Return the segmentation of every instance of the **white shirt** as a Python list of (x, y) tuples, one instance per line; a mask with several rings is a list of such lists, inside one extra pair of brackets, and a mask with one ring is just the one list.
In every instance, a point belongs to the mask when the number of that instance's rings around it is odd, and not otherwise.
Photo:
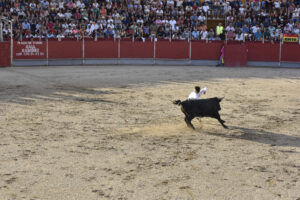
[(253, 26), (252, 29), (253, 34), (257, 32), (258, 30), (259, 29), (255, 26)]
[(196, 99), (197, 100), (201, 98), (199, 97), (203, 94), (201, 93), (204, 93), (208, 90), (205, 88), (201, 90), (199, 91), (201, 92), (197, 93), (194, 91), (191, 93), (190, 94), (188, 97), (188, 100)]
[(243, 34), (236, 34), (235, 36), (235, 40), (239, 41), (243, 41)]
[(201, 40), (205, 40), (207, 38), (208, 34), (207, 30), (206, 32), (205, 30), (203, 33), (202, 31)]
[(172, 19), (173, 20), (169, 20), (171, 21), (169, 22), (173, 30), (176, 24), (176, 20)]
[(203, 15), (202, 17), (201, 14), (198, 18), (199, 21), (204, 22), (206, 19), (207, 18)]
[(183, 1), (181, 0), (177, 0), (177, 7), (181, 7), (183, 3)]
[(207, 5), (206, 5), (202, 7), (203, 11), (206, 12), (209, 10), (209, 6)]

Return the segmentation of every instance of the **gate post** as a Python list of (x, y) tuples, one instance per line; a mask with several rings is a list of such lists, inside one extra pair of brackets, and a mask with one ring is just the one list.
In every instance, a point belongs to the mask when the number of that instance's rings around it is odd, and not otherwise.
[(282, 42), (283, 44), (282, 36), (280, 36), (280, 42), (279, 55), (279, 61), (278, 65), (280, 68), (281, 64), (282, 50)]
[(120, 38), (118, 38), (118, 66), (120, 63)]
[(46, 38), (46, 63), (47, 67), (49, 64), (48, 51), (48, 38)]
[(84, 66), (85, 63), (85, 42), (84, 37), (83, 35), (82, 44), (82, 60), (83, 58), (82, 62)]
[(153, 43), (154, 41), (154, 47), (153, 60), (154, 58), (153, 63), (155, 66), (156, 62), (156, 39), (155, 37)]
[(10, 33), (11, 37), (11, 66), (13, 66), (13, 27), (12, 29), (13, 25), (12, 27), (12, 21), (9, 21), (10, 23), (11, 35)]

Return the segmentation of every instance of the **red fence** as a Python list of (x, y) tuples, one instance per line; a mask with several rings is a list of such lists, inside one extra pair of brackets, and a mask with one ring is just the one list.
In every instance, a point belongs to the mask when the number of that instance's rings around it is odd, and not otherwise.
[(298, 44), (284, 44), (283, 43), (282, 48), (281, 60), (284, 61), (296, 62), (300, 62), (300, 45)]
[(84, 45), (85, 51), (85, 58), (92, 59), (97, 59), (114, 58), (118, 58), (118, 41), (110, 40), (93, 41), (89, 40), (91, 41), (85, 41)]
[(189, 59), (189, 43), (186, 41), (181, 41), (171, 42), (168, 40), (161, 40), (156, 43), (156, 58), (163, 59)]
[[(30, 41), (14, 42), (13, 53), (14, 60), (36, 60), (83, 59), (160, 59), (201, 60), (205, 60), (218, 61), (220, 57), (220, 51), (225, 42), (221, 41), (179, 41), (159, 40), (155, 42), (148, 40), (144, 42), (140, 41), (124, 40), (114, 40), (101, 40), (97, 41), (91, 40), (67, 40), (59, 41), (55, 40), (43, 41)], [(245, 44), (235, 43), (229, 43), (225, 45), (225, 66), (247, 66), (247, 61), (264, 62), (300, 62), (300, 45), (285, 43), (281, 45), (278, 43), (246, 42)], [(10, 42), (2, 42), (0, 45), (0, 66), (10, 66)]]
[(247, 48), (245, 44), (229, 44), (225, 46), (225, 59), (224, 57), (225, 62), (225, 66), (229, 66), (234, 67), (241, 66), (245, 67), (247, 64)]
[(154, 56), (154, 42), (146, 41), (148, 42), (134, 41), (134, 42), (131, 40), (124, 40), (120, 41), (120, 58), (137, 58), (137, 59), (141, 58), (152, 59)]
[(0, 42), (0, 67), (6, 66), (10, 66), (11, 65), (10, 60), (10, 42)]
[(57, 41), (49, 41), (48, 44), (48, 53), (49, 59), (81, 59), (83, 58), (83, 54), (82, 41), (74, 41), (70, 40), (72, 41), (65, 41), (61, 42)]
[(256, 61), (275, 62), (279, 62), (280, 46), (280, 44), (278, 43), (264, 43), (264, 44), (260, 42), (246, 42), (246, 45), (248, 50), (247, 54), (248, 58), (248, 61)]
[(220, 56), (221, 47), (225, 44), (221, 41), (210, 42), (206, 43), (206, 41), (192, 41), (191, 46), (191, 59), (194, 60), (219, 60)]

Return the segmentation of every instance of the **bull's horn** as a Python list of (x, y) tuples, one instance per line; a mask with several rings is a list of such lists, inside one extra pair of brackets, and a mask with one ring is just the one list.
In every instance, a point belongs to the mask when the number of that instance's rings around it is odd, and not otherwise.
[(223, 98), (218, 98), (219, 102), (220, 102), (226, 97), (221, 97)]

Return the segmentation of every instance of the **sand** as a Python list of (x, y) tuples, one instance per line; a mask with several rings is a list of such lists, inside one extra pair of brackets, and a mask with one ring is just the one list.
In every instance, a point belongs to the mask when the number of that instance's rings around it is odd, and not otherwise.
[[(78, 67), (38, 67), (0, 68), (0, 200), (25, 199), (44, 200), (70, 199), (91, 200), (102, 199), (155, 200), (214, 200), (235, 199), (240, 200), (269, 199), (300, 199), (300, 70), (292, 69), (262, 68), (236, 68), (149, 66), (82, 66)], [(171, 101), (177, 99), (184, 100), (196, 85), (209, 88), (205, 98), (226, 96), (221, 105), (221, 115), (230, 129), (225, 129), (214, 119), (206, 118), (192, 120), (196, 130), (189, 129), (184, 122), (180, 107), (173, 105)]]

